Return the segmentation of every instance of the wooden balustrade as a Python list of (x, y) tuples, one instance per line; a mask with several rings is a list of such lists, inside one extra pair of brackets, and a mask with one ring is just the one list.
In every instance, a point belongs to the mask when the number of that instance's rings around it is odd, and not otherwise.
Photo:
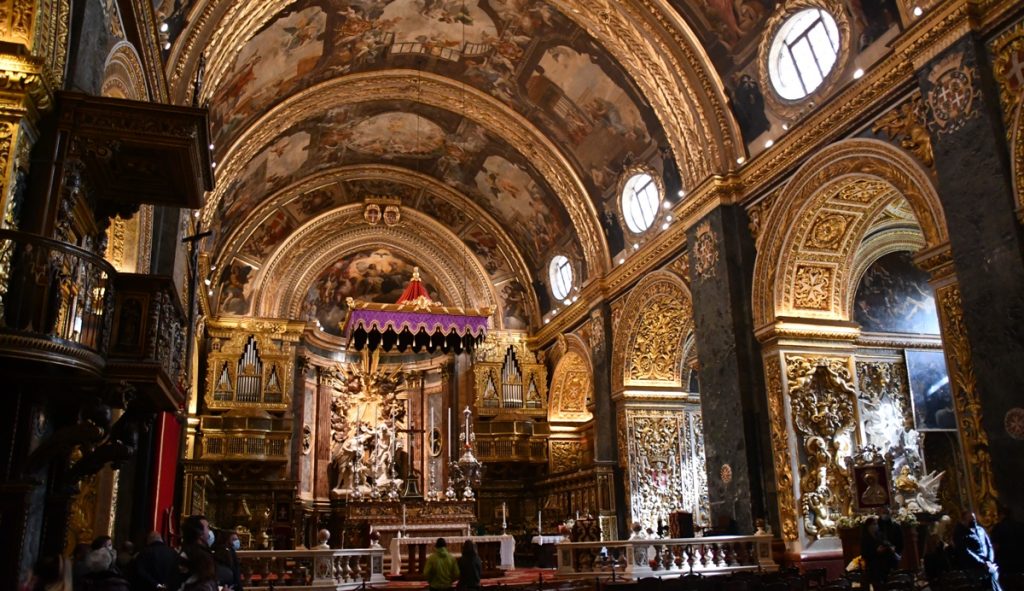
[(378, 547), (366, 549), (330, 549), (242, 551), (238, 552), (244, 587), (247, 591), (258, 591), (281, 587), (297, 590), (347, 590), (386, 582), (383, 570), (384, 548)]
[(563, 577), (575, 577), (611, 575), (614, 570), (629, 580), (647, 577), (673, 577), (691, 573), (708, 574), (722, 574), (741, 571), (773, 571), (779, 568), (772, 558), (771, 549), (772, 535), (755, 535), (751, 536), (733, 536), (592, 542), (565, 542), (557, 544), (558, 576)]

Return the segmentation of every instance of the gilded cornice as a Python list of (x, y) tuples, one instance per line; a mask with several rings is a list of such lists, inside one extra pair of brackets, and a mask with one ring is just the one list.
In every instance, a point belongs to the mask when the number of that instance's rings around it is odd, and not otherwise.
[(813, 343), (815, 349), (837, 349), (848, 350), (861, 333), (858, 323), (837, 320), (827, 321), (816, 321), (812, 319), (779, 316), (772, 324), (760, 328), (755, 331), (756, 338), (765, 346), (789, 347), (798, 346), (805, 346), (809, 343)]
[(460, 239), (449, 230), (429, 217), (414, 210), (403, 210), (402, 222), (392, 227), (370, 226), (362, 220), (362, 205), (356, 204), (336, 209), (313, 219), (292, 233), (261, 270), (254, 281), (254, 313), (269, 316), (298, 318), (309, 286), (319, 273), (341, 256), (371, 243), (380, 243), (400, 251), (403, 255), (424, 265), (427, 272), (440, 283), (439, 287), (448, 305), (499, 309), (499, 299), (485, 271), (475, 257), (468, 260), (465, 248)]
[(207, 335), (211, 337), (229, 338), (239, 331), (244, 331), (269, 335), (273, 338), (289, 342), (298, 342), (306, 327), (306, 323), (285, 319), (273, 318), (245, 317), (243, 318), (223, 318), (209, 319), (206, 325)]
[[(356, 180), (385, 180), (414, 187), (443, 200), (451, 206), (459, 209), (485, 228), (499, 243), (499, 251), (509, 264), (515, 277), (527, 290), (529, 299), (528, 305), (537, 319), (539, 307), (534, 289), (531, 271), (515, 244), (500, 223), (475, 202), (450, 186), (428, 175), (393, 165), (375, 164), (342, 166), (322, 171), (281, 189), (265, 200), (242, 222), (215, 256), (214, 263), (223, 269), (242, 248), (251, 234), (275, 208), (283, 206), (297, 196), (332, 183), (343, 183)], [(412, 209), (403, 206), (404, 210)]]
[(9, 55), (3, 55), (0, 61), (0, 113), (12, 112), (19, 115), (36, 111), (47, 111), (52, 105), (52, 96), (44, 77), (43, 72), (44, 65), (38, 58)]
[[(853, 343), (859, 348), (867, 348), (899, 350), (902, 356), (902, 349), (919, 349), (942, 350), (942, 341), (940, 336), (913, 335), (897, 333), (862, 333)], [(858, 351), (858, 359), (863, 357)]]
[(243, 132), (227, 150), (218, 168), (219, 185), (209, 196), (203, 212), (204, 226), (211, 225), (219, 202), (235, 177), (241, 174), (250, 160), (274, 138), (302, 120), (339, 105), (388, 100), (412, 100), (463, 116), (515, 147), (549, 184), (567, 212), (583, 248), (588, 275), (599, 275), (607, 268), (609, 261), (608, 248), (597, 211), (576, 171), (553, 143), (529, 121), (496, 99), (469, 86), (447, 78), (413, 70), (389, 70), (380, 72), (348, 75), (321, 83), (282, 101)]

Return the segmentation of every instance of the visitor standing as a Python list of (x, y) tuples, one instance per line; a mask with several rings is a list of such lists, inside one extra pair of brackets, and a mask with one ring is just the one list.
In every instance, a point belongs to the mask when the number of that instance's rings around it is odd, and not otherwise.
[(427, 580), (429, 589), (433, 591), (446, 591), (450, 590), (454, 582), (458, 579), (460, 574), (459, 567), (454, 557), (448, 552), (446, 540), (442, 538), (438, 538), (435, 544), (435, 550), (427, 559), (423, 573)]

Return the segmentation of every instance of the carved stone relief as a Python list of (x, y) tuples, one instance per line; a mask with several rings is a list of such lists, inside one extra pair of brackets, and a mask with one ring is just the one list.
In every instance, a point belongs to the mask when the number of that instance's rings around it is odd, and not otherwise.
[(699, 224), (696, 230), (696, 241), (694, 248), (696, 263), (695, 269), (698, 277), (702, 280), (706, 280), (715, 277), (716, 273), (715, 267), (719, 258), (718, 238), (709, 221), (706, 220)]
[(901, 436), (913, 428), (913, 418), (910, 412), (909, 391), (905, 367), (902, 362), (890, 361), (856, 362), (859, 391), (858, 397), (860, 416), (865, 438), (864, 444), (877, 446), (884, 455), (901, 445)]
[(839, 460), (851, 453), (853, 432), (856, 417), (855, 408), (856, 393), (849, 367), (849, 360), (844, 358), (811, 358), (787, 354), (786, 359), (788, 386), (793, 419), (803, 447), (800, 469), (801, 508), (805, 533), (812, 538), (835, 536), (837, 532), (836, 518), (845, 513), (849, 503), (849, 496), (846, 470)]
[(959, 129), (969, 120), (977, 115), (975, 101), (980, 98), (981, 91), (974, 86), (975, 68), (965, 62), (965, 52), (953, 52), (935, 63), (926, 77), (931, 86), (924, 98), (933, 116), (929, 126), (940, 135), (952, 133)]
[(934, 158), (930, 135), (927, 128), (927, 108), (920, 94), (915, 94), (912, 98), (896, 107), (878, 119), (871, 128), (874, 133), (883, 133), (895, 143), (915, 156), (927, 167), (932, 167), (934, 163)]
[(582, 465), (584, 452), (583, 443), (578, 440), (554, 440), (550, 442), (550, 472), (555, 473), (567, 471), (575, 469)]
[(832, 288), (834, 269), (817, 265), (802, 264), (797, 266), (796, 270), (794, 288), (794, 304), (796, 308), (826, 311), (830, 309), (830, 299)]
[(627, 380), (632, 381), (663, 381), (680, 382), (680, 356), (682, 343), (685, 336), (684, 330), (692, 316), (688, 300), (681, 300), (669, 297), (660, 297), (649, 301), (638, 322), (634, 331), (632, 344), (627, 361)]
[(626, 466), (629, 472), (628, 489), (632, 522), (652, 526), (660, 519), (666, 523), (670, 512), (681, 510), (692, 511), (697, 522), (706, 523), (709, 510), (707, 479), (705, 470), (703, 430), (699, 408), (695, 407), (684, 411), (646, 410), (624, 409), (624, 435), (628, 445)]

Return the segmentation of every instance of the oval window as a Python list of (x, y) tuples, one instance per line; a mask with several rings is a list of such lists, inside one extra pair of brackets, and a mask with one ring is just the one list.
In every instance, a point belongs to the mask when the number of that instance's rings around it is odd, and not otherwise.
[(821, 85), (835, 67), (840, 47), (839, 31), (835, 20), (826, 10), (811, 8), (798, 12), (784, 22), (773, 40), (769, 54), (769, 74), (771, 83), (775, 91), (781, 98), (793, 101), (805, 98)]
[(621, 203), (623, 218), (629, 230), (638, 234), (647, 230), (654, 222), (662, 197), (659, 187), (652, 176), (646, 173), (637, 173), (628, 179), (623, 188)]
[(552, 293), (556, 299), (561, 301), (567, 298), (573, 286), (573, 271), (569, 260), (564, 255), (556, 255), (551, 260), (549, 266), (549, 277)]

